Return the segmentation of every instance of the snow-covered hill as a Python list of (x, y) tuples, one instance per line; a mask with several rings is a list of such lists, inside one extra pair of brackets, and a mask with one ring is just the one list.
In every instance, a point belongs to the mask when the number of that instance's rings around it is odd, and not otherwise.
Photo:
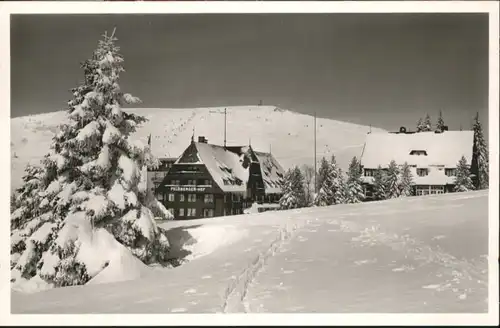
[[(256, 151), (271, 151), (285, 169), (297, 164), (314, 164), (314, 121), (312, 116), (281, 109), (273, 106), (242, 106), (238, 107), (227, 107), (227, 145), (247, 145), (249, 142)], [(153, 109), (140, 108), (125, 110), (141, 114), (149, 119), (134, 136), (146, 142), (148, 134), (152, 134), (152, 150), (155, 155), (161, 157), (177, 157), (188, 145), (193, 134), (206, 137), (209, 143), (223, 144), (224, 136), (224, 108), (166, 109)], [(36, 164), (48, 152), (52, 137), (58, 126), (66, 120), (66, 112), (49, 113), (15, 118), (11, 119), (11, 157), (12, 181), (11, 188), (19, 187), (25, 166), (29, 163)], [(318, 162), (323, 155), (329, 157), (334, 153), (340, 166), (345, 169), (353, 156), (360, 157), (366, 134), (371, 129), (367, 126), (359, 125), (323, 118), (317, 118), (317, 150)], [(385, 130), (372, 128), (373, 133)]]
[[(488, 311), (488, 191), (473, 192), (403, 198), (384, 201), (194, 220), (165, 222), (162, 226), (167, 230), (174, 249), (192, 261), (173, 269), (153, 269), (142, 272), (131, 280), (112, 283), (60, 288), (29, 294), (13, 291), (11, 301), (11, 313), (168, 313), (177, 312), (192, 313), (241, 312), (308, 313), (483, 313)], [(117, 272), (109, 272), (104, 280), (111, 281), (110, 276), (121, 278)], [(130, 323), (130, 317), (118, 317)], [(495, 261), (494, 254), (489, 259)]]

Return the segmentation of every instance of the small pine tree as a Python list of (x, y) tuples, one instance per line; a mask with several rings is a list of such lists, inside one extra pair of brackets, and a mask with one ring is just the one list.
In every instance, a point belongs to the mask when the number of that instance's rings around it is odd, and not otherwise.
[(405, 162), (402, 167), (401, 170), (401, 177), (399, 187), (399, 196), (402, 197), (412, 196), (413, 194), (413, 177), (410, 168), (410, 166)]
[(374, 175), (374, 180), (373, 184), (374, 188), (374, 199), (377, 200), (383, 200), (387, 199), (386, 175), (384, 171), (381, 167), (382, 166), (378, 166), (377, 170), (375, 170)]
[(279, 201), (280, 209), (291, 209), (304, 207), (306, 204), (306, 200), (304, 188), (304, 179), (299, 167), (294, 167), (296, 168), (290, 169), (286, 172), (282, 186), (283, 186), (283, 195)]
[(344, 195), (346, 203), (358, 203), (364, 200), (364, 193), (362, 185), (361, 174), (362, 174), (360, 163), (355, 156), (351, 161), (347, 175), (347, 180), (344, 189), (345, 193)]
[(347, 199), (345, 191), (346, 191), (346, 182), (345, 180), (343, 171), (339, 168), (338, 167), (338, 172), (337, 183), (338, 185), (334, 195), (336, 202), (336, 204), (343, 204), (347, 203)]
[(421, 132), (424, 131), (424, 124), (422, 118), (419, 118), (418, 123), (417, 121), (417, 126), (416, 130), (417, 132)]
[(386, 192), (387, 198), (396, 198), (400, 196), (400, 187), (399, 189), (400, 181), (400, 171), (398, 166), (394, 160), (392, 160), (389, 165), (387, 170), (386, 179)]
[(318, 173), (316, 181), (317, 191), (319, 192), (320, 189), (324, 182), (324, 181), (326, 178), (330, 169), (328, 161), (325, 157), (323, 157), (320, 162), (320, 167), (319, 165)]
[(473, 125), (474, 137), (473, 149), (473, 153), (471, 167), (471, 171), (475, 176), (473, 180), (475, 185), (476, 189), (487, 189), (489, 184), (489, 159), (488, 148), (485, 140), (481, 123), (479, 119), (479, 113), (476, 113)]
[(466, 157), (462, 156), (457, 165), (456, 169), (456, 173), (454, 191), (459, 192), (471, 191), (475, 189), (472, 181), (470, 171), (467, 162)]
[(423, 122), (423, 127), (422, 131), (425, 132), (432, 131), (432, 124), (431, 119), (429, 114), (426, 114), (425, 118)]
[(341, 189), (340, 174), (340, 170), (336, 162), (335, 156), (333, 155), (330, 163), (326, 160), (322, 160), (320, 169), (322, 182), (319, 186), (319, 191), (315, 198), (314, 204), (317, 206), (327, 206), (337, 204), (341, 201), (340, 191)]
[(444, 131), (445, 124), (444, 121), (441, 109), (439, 112), (439, 115), (436, 126), (436, 129), (440, 131)]

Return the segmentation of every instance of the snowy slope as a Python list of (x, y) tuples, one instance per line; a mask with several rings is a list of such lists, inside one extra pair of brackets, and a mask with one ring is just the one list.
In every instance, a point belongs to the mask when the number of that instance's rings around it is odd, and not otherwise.
[[(267, 152), (270, 150), (285, 170), (294, 164), (313, 163), (313, 117), (269, 106), (227, 107), (227, 145), (247, 145), (250, 141), (254, 150)], [(150, 120), (135, 135), (146, 143), (148, 134), (152, 133), (152, 148), (155, 155), (163, 157), (178, 157), (189, 144), (193, 131), (196, 136), (205, 136), (210, 143), (223, 145), (224, 117), (224, 108), (198, 108), (194, 109), (126, 109), (146, 117)], [(36, 164), (48, 152), (51, 139), (59, 124), (66, 120), (66, 112), (56, 112), (11, 119), (11, 154), (12, 188), (19, 187), (26, 163)], [(333, 151), (337, 157), (337, 162), (345, 169), (353, 155), (360, 156), (365, 137), (370, 127), (327, 119), (319, 118), (317, 122), (317, 146), (318, 160), (324, 155), (330, 157)], [(373, 128), (373, 132), (382, 130)]]
[(177, 312), (204, 313), (227, 312), (355, 312), (470, 313), (487, 312), (488, 282), (487, 264), (488, 244), (488, 191), (476, 192), (436, 195), (367, 203), (254, 214), (198, 220), (165, 222), (179, 253), (184, 252), (192, 261), (175, 269), (168, 270), (156, 269), (133, 281), (54, 289), (33, 294), (12, 293), (11, 313), (166, 313)]

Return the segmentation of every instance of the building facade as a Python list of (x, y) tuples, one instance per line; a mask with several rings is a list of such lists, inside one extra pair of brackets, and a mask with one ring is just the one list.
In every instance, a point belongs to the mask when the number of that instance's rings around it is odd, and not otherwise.
[(401, 167), (405, 162), (410, 166), (414, 184), (414, 196), (452, 192), (455, 184), (456, 168), (458, 162), (463, 155), (470, 166), (473, 150), (473, 131), (456, 131), (408, 132), (402, 127), (399, 133), (380, 133), (368, 134), (366, 140), (361, 158), (361, 162), (366, 200), (373, 200), (373, 175), (379, 166), (385, 171), (392, 159)]
[(148, 188), (152, 191), (157, 195), (157, 190), (161, 183), (164, 179), (173, 164), (178, 158), (159, 158), (159, 165), (155, 167), (148, 167), (147, 175), (148, 181)]
[(255, 202), (264, 203), (277, 203), (282, 195), (280, 181), (284, 175), (283, 169), (271, 154), (254, 151), (251, 146), (227, 147), (209, 144), (205, 138), (200, 136), (197, 143), (193, 140), (183, 153), (173, 164), (157, 189), (157, 197), (172, 214), (177, 219), (189, 219), (241, 214)]

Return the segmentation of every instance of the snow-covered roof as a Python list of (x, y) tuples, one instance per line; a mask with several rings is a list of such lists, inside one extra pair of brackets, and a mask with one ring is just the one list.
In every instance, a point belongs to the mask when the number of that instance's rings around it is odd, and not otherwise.
[[(410, 165), (415, 165), (423, 168), (433, 166), (443, 166), (447, 168), (454, 168), (463, 155), (470, 165), (472, 159), (473, 137), (473, 131), (445, 131), (441, 133), (429, 132), (423, 132), (410, 134), (398, 133), (373, 133), (367, 135), (361, 162), (364, 168), (368, 168), (387, 167), (391, 160), (395, 160), (399, 164), (406, 162)], [(413, 151), (425, 151), (427, 155), (409, 155)]]
[(225, 192), (246, 192), (247, 184), (249, 176), (249, 168), (243, 166), (244, 157), (239, 155), (236, 153), (228, 150), (221, 146), (200, 142), (194, 142), (195, 145), (198, 152), (198, 156), (202, 164), (204, 164), (214, 180), (221, 189)]
[(273, 156), (269, 153), (260, 152), (254, 151), (254, 153), (258, 159), (264, 184), (265, 192), (266, 194), (281, 193), (280, 180), (284, 175), (284, 170)]
[(210, 174), (219, 187), (225, 192), (231, 192), (246, 193), (250, 174), (249, 169), (251, 163), (259, 163), (264, 183), (265, 194), (280, 193), (279, 179), (284, 175), (284, 170), (271, 154), (262, 152), (256, 152), (249, 146), (235, 146), (225, 147), (204, 142), (194, 142), (192, 143), (196, 148), (196, 160), (190, 159), (185, 162), (183, 160), (184, 156), (180, 156), (174, 165), (181, 164), (201, 164), (205, 165)]

